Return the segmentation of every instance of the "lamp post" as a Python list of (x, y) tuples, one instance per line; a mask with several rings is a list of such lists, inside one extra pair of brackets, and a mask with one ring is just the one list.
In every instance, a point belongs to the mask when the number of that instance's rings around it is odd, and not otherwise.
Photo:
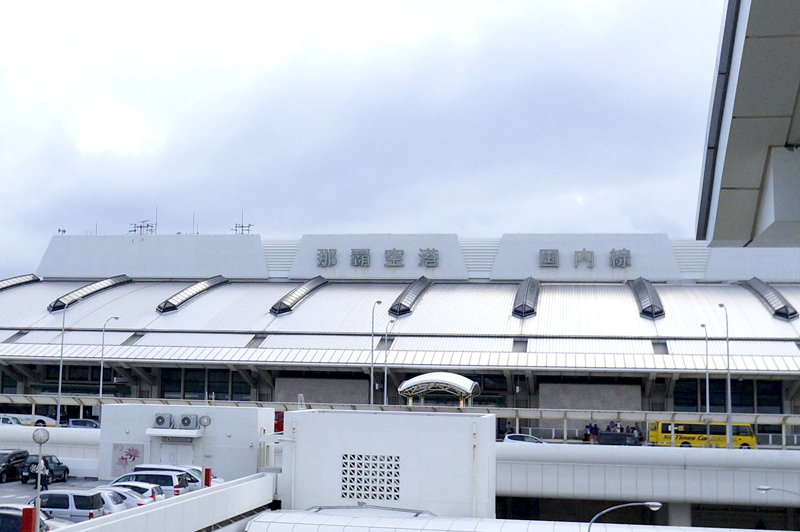
[(37, 464), (37, 492), (35, 504), (35, 508), (36, 522), (38, 523), (40, 512), (41, 502), (40, 504), (41, 482), (42, 468), (38, 466), (43, 463), (42, 447), (49, 439), (50, 435), (48, 430), (44, 428), (39, 428), (33, 431), (32, 437), (34, 442), (38, 444), (38, 452), (39, 464)]
[(382, 301), (379, 300), (374, 302), (372, 309), (371, 342), (371, 353), (370, 376), (370, 392), (369, 396), (370, 400), (370, 407), (374, 406), (374, 332), (375, 310), (376, 306), (382, 304)]
[(732, 421), (732, 406), (731, 383), (730, 351), (729, 346), (729, 324), (727, 308), (724, 304), (720, 303), (719, 307), (723, 309), (725, 313), (726, 335), (726, 364), (727, 368), (726, 375), (726, 399), (727, 421), (726, 432), (727, 448), (732, 450), (733, 446)]
[(101, 344), (101, 356), (100, 373), (99, 394), (99, 398), (103, 398), (103, 390), (104, 368), (104, 347), (105, 343), (104, 340), (106, 328), (110, 320), (119, 320), (119, 317), (114, 316), (107, 319), (103, 326)]
[(653, 511), (657, 511), (662, 508), (662, 503), (658, 502), (636, 502), (632, 503), (627, 503), (614, 506), (606, 509), (596, 514), (590, 521), (588, 527), (587, 532), (591, 531), (592, 524), (600, 517), (605, 514), (618, 509), (626, 507), (639, 506), (644, 506), (648, 508)]
[(210, 478), (206, 486), (207, 479), (206, 466), (206, 429), (211, 423), (211, 417), (207, 415), (203, 415), (198, 419), (199, 423), (203, 428), (202, 458), (202, 467), (203, 477), (202, 482), (205, 487), (210, 486)]
[(65, 329), (65, 318), (69, 304), (66, 304), (62, 312), (62, 324), (61, 339), (59, 363), (58, 381), (57, 400), (56, 426), (60, 426), (62, 392), (63, 370), (64, 343)]
[(768, 486), (757, 486), (757, 490), (762, 493), (766, 493), (768, 491), (777, 491), (787, 493), (795, 496), (800, 497), (800, 493), (780, 488), (776, 488)]
[[(709, 364), (708, 333), (706, 324), (701, 324), (701, 326), (704, 330), (705, 338), (705, 387), (706, 413), (710, 415), (710, 387)], [(711, 448), (710, 435), (710, 421), (707, 417), (706, 424), (706, 446)]]
[(388, 331), (391, 325), (393, 325), (397, 320), (390, 320), (387, 324), (385, 333), (384, 344), (385, 351), (384, 366), (384, 396), (383, 405), (386, 406), (388, 405), (388, 352), (389, 348), (388, 337)]

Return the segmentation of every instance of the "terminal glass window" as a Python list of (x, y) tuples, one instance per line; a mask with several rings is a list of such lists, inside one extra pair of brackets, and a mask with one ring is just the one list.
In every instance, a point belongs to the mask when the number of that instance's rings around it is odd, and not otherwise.
[(181, 369), (163, 369), (161, 373), (162, 396), (166, 399), (181, 399)]
[(229, 400), (229, 386), (230, 372), (227, 370), (208, 370), (208, 386), (209, 398), (216, 400)]
[(674, 411), (679, 412), (696, 412), (698, 405), (698, 396), (697, 381), (694, 379), (680, 379), (676, 381), (674, 389)]
[(751, 413), (755, 412), (755, 403), (754, 380), (744, 380), (732, 379), (731, 385), (732, 407), (734, 413)]
[(205, 399), (205, 369), (186, 369), (184, 377), (184, 399), (190, 399), (201, 400)]
[(231, 399), (235, 401), (249, 401), (251, 398), (251, 389), (249, 385), (238, 372), (232, 372), (232, 395)]

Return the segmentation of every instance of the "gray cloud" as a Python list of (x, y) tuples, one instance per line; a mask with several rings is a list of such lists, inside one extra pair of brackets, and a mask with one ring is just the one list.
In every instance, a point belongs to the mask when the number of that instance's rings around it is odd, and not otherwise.
[(242, 210), (260, 234), (279, 238), (319, 232), (455, 232), (463, 236), (498, 236), (506, 232), (666, 232), (675, 238), (692, 235), (706, 122), (722, 3), (681, 2), (653, 3), (508, 3), (492, 18), (469, 27), (468, 37), (455, 36), (457, 25), (441, 21), (414, 44), (388, 44), (349, 54), (325, 54), (319, 43), (310, 42), (281, 64), (249, 71), (242, 81), (225, 86), (225, 76), (236, 76), (224, 66), (175, 62), (172, 69), (115, 56), (110, 68), (94, 72), (97, 94), (110, 94), (158, 130), (157, 140), (138, 151), (81, 151), (71, 110), (55, 103), (35, 104), (20, 98), (0, 74), (0, 145), (0, 171), (8, 194), (0, 242), (5, 251), (4, 277), (33, 270), (54, 230), (116, 234), (128, 231), (130, 222), (153, 218), (158, 207), (160, 232), (190, 232), (193, 210), (203, 233), (229, 232)]

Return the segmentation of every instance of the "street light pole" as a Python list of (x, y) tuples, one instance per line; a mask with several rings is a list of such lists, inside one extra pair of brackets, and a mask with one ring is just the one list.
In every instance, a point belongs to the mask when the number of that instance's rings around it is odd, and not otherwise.
[(636, 502), (632, 503), (627, 503), (614, 506), (606, 509), (596, 514), (590, 521), (588, 527), (587, 532), (591, 531), (592, 524), (600, 517), (605, 514), (618, 509), (627, 507), (638, 506), (644, 506), (648, 508), (653, 511), (657, 511), (662, 508), (662, 503), (658, 502)]
[(61, 339), (59, 363), (58, 381), (57, 400), (56, 426), (60, 426), (62, 391), (63, 369), (64, 344), (65, 328), (65, 319), (68, 307), (66, 304), (62, 312), (62, 326)]
[(101, 343), (101, 356), (100, 373), (99, 394), (99, 398), (103, 398), (104, 360), (104, 347), (105, 343), (104, 340), (106, 328), (107, 324), (112, 320), (119, 320), (119, 317), (114, 316), (107, 319), (104, 324), (103, 327)]
[[(708, 335), (707, 324), (701, 324), (701, 326), (704, 330), (705, 336), (705, 392), (706, 414), (710, 414), (710, 387), (709, 364), (709, 354)], [(706, 447), (711, 447), (710, 436), (710, 419), (706, 418)]]
[(38, 523), (41, 505), (40, 499), (41, 487), (41, 482), (42, 468), (38, 466), (43, 463), (42, 447), (49, 439), (50, 435), (48, 430), (44, 428), (39, 428), (33, 431), (32, 437), (34, 442), (38, 444), (38, 456), (39, 462), (37, 465), (37, 492), (35, 506), (36, 523)]
[(388, 406), (388, 352), (389, 348), (388, 337), (388, 331), (390, 326), (394, 324), (396, 320), (391, 320), (387, 323), (384, 342), (385, 353), (384, 364), (384, 398), (383, 402), (384, 406)]
[(732, 450), (733, 446), (732, 415), (731, 375), (729, 339), (729, 324), (727, 308), (724, 304), (720, 303), (719, 307), (723, 309), (725, 313), (726, 335), (726, 364), (727, 368), (726, 377), (726, 399), (727, 421), (726, 432), (727, 448)]
[(374, 334), (375, 324), (374, 326), (375, 318), (375, 310), (376, 306), (382, 304), (382, 301), (379, 300), (374, 302), (372, 309), (371, 336), (371, 352), (370, 375), (370, 392), (369, 396), (370, 400), (369, 403), (371, 408), (374, 404)]

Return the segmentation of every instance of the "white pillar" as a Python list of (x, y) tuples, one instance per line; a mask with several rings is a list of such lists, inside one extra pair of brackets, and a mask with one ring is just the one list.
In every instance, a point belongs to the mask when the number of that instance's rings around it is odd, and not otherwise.
[(688, 503), (667, 503), (668, 511), (668, 525), (672, 526), (691, 527), (691, 505)]

